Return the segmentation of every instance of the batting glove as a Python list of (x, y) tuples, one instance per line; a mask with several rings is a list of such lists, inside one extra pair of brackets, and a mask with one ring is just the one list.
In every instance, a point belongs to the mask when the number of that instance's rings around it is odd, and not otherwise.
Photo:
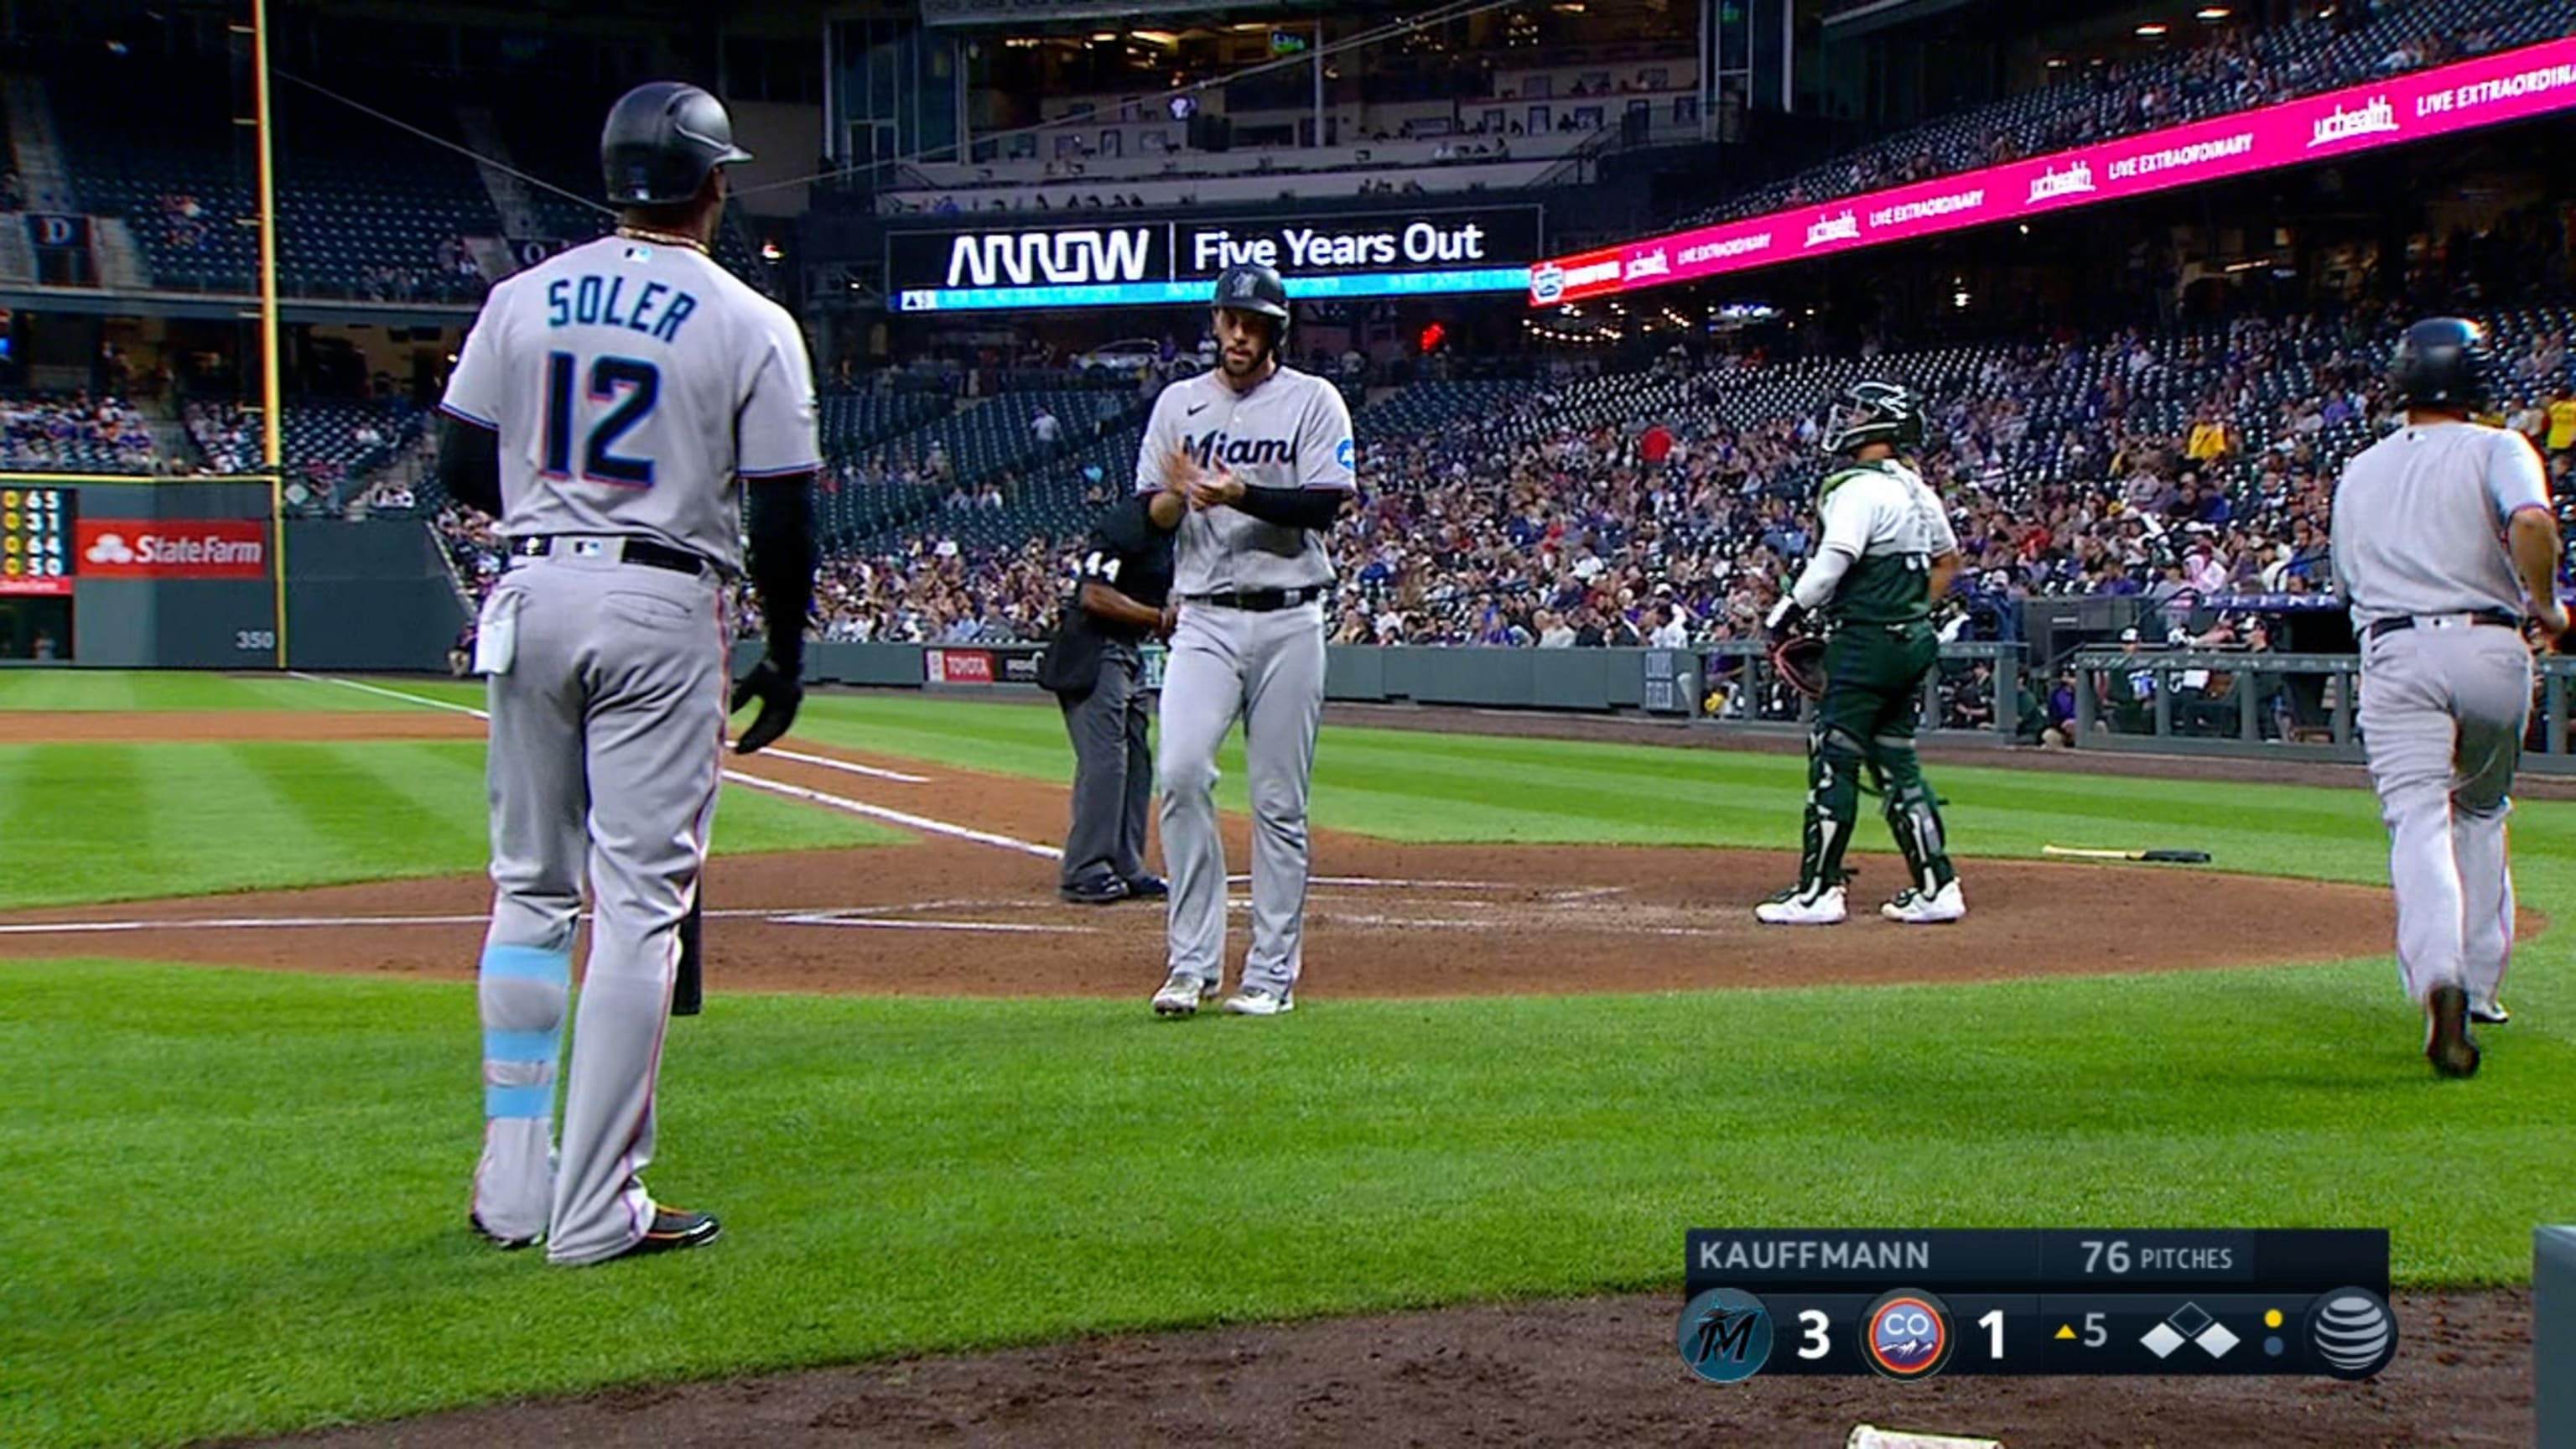
[(728, 713), (738, 713), (756, 699), (761, 706), (751, 725), (735, 743), (735, 753), (745, 756), (763, 749), (783, 736), (793, 724), (804, 692), (798, 676), (782, 669), (765, 656), (737, 683), (732, 694)]

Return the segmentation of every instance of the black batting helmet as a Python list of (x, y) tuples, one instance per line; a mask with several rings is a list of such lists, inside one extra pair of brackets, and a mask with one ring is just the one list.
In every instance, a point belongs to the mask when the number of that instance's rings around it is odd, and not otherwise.
[(2394, 352), (2388, 376), (2399, 405), (2474, 411), (2486, 405), (2489, 386), (2489, 350), (2484, 329), (2474, 322), (2454, 317), (2436, 317), (2418, 321), (2407, 330)]
[(601, 136), (601, 155), (607, 200), (622, 206), (678, 204), (692, 200), (714, 167), (753, 160), (752, 155), (735, 144), (730, 117), (722, 103), (703, 89), (685, 83), (664, 81), (638, 85), (619, 99), (608, 114)]
[(1216, 309), (1246, 311), (1275, 319), (1278, 325), (1273, 340), (1274, 348), (1285, 342), (1291, 315), (1284, 281), (1273, 267), (1257, 263), (1244, 263), (1228, 267), (1217, 280), (1212, 303)]

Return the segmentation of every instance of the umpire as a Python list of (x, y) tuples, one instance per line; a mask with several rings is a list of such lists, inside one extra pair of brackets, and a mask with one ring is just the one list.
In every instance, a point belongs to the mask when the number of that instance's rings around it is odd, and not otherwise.
[(2496, 995), (2513, 944), (2514, 908), (2506, 829), (2511, 787), (2532, 701), (2533, 665), (2521, 631), (2526, 615), (2566, 650), (2569, 619), (2555, 592), (2560, 540), (2539, 458), (2526, 439), (2469, 419), (2486, 402), (2490, 364), (2480, 329), (2457, 318), (2434, 318), (2411, 326), (2395, 351), (2389, 379), (2406, 423), (2347, 464), (2334, 496), (2331, 540), (2336, 580), (2348, 601), (2361, 646), (2359, 725), (2389, 834), (2399, 962), (2405, 989), (2426, 1015), (2425, 1054), (2438, 1075), (2467, 1078), (2481, 1061), (2470, 1023), (2501, 1024), (2508, 1018)]
[(1169, 597), (1174, 567), (1172, 536), (1149, 526), (1144, 495), (1121, 501), (1099, 522), (1074, 570), (1074, 590), (1039, 664), (1038, 683), (1058, 695), (1078, 763), (1058, 889), (1064, 900), (1102, 906), (1126, 899), (1162, 899), (1169, 894), (1165, 881), (1144, 871), (1142, 857), (1153, 779), (1148, 730), (1153, 707), (1143, 683), (1142, 643), (1170, 632)]

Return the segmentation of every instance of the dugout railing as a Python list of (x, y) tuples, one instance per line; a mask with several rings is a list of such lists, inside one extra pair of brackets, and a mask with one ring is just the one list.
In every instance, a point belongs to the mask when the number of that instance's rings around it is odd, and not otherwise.
[[(2073, 683), (2078, 747), (2173, 754), (2290, 755), (2350, 762), (2363, 759), (2357, 719), (2360, 662), (2356, 655), (2095, 647), (2075, 651), (2066, 666)], [(2576, 773), (2570, 734), (2571, 685), (2576, 685), (2576, 659), (2544, 655), (2537, 662), (2533, 716), (2525, 741), (2527, 766), (2551, 773)]]

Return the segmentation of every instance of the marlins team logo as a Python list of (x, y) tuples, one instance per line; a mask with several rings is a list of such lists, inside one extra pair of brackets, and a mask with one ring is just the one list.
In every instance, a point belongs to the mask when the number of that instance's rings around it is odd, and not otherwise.
[(1871, 1307), (1862, 1323), (1864, 1356), (1874, 1370), (1889, 1377), (1910, 1380), (1930, 1377), (1943, 1367), (1953, 1347), (1954, 1338), (1949, 1313), (1939, 1299), (1926, 1292), (1901, 1289), (1882, 1296)]
[(1677, 1348), (1693, 1373), (1711, 1382), (1730, 1383), (1750, 1378), (1764, 1368), (1773, 1346), (1774, 1328), (1767, 1306), (1751, 1292), (1733, 1288), (1714, 1288), (1693, 1296), (1684, 1308), (1677, 1328)]
[(1352, 472), (1355, 468), (1355, 445), (1353, 439), (1346, 437), (1337, 442), (1335, 453), (1335, 461), (1337, 468), (1344, 472)]

